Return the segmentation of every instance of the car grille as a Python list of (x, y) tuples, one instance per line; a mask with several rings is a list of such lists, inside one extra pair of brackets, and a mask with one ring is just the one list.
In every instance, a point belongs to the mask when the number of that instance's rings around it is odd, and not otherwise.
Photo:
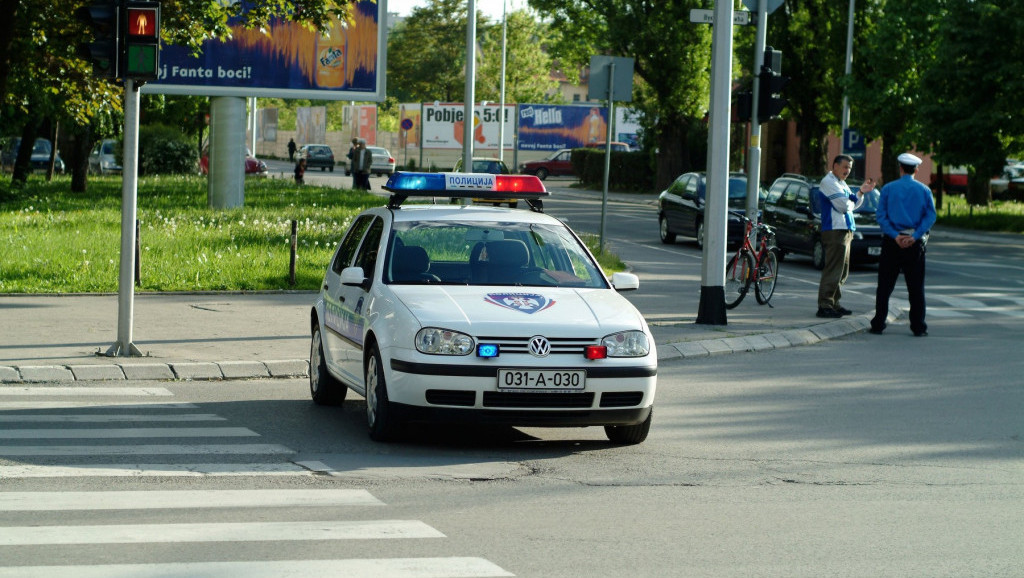
[[(585, 346), (599, 345), (599, 340), (590, 338), (557, 338), (547, 337), (551, 347), (550, 355), (564, 355), (569, 354), (578, 356), (583, 355)], [(529, 343), (533, 336), (523, 337), (500, 337), (478, 336), (477, 343), (498, 344), (500, 353), (515, 353), (530, 354)]]
[(547, 408), (588, 408), (592, 406), (594, 397), (594, 392), (576, 393), (552, 392), (483, 392), (483, 407)]

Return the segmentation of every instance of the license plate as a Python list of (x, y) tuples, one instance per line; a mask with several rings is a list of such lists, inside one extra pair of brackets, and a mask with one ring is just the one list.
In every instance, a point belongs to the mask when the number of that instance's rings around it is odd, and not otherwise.
[(881, 247), (868, 247), (867, 251), (869, 256), (870, 255), (872, 256), (876, 256), (880, 255), (881, 251)]
[(534, 370), (498, 369), (498, 390), (514, 391), (519, 390), (532, 390), (576, 391), (585, 389), (586, 372), (582, 370)]

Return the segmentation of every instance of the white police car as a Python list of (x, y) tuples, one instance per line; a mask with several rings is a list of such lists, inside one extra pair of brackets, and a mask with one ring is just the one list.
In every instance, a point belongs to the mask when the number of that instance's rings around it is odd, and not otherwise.
[[(463, 173), (397, 173), (383, 187), (392, 193), (388, 206), (368, 209), (355, 218), (333, 256), (311, 315), (310, 390), (317, 404), (341, 404), (349, 388), (366, 397), (369, 434), (375, 441), (392, 439), (402, 424), (410, 421), (499, 423), (516, 426), (604, 426), (610, 441), (626, 444), (642, 443), (649, 433), (657, 378), (657, 358), (654, 341), (643, 317), (619, 292), (639, 287), (634, 274), (616, 273), (608, 280), (580, 239), (564, 223), (542, 212), (542, 199), (548, 194), (536, 176)], [(514, 198), (524, 200), (533, 210), (450, 204), (449, 198)], [(407, 199), (433, 197), (445, 204), (403, 204)]]

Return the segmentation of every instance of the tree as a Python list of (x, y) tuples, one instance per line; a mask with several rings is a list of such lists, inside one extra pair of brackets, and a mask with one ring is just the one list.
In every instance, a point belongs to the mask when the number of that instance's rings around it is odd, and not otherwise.
[[(389, 92), (403, 102), (435, 101), (458, 102), (463, 100), (465, 92), (466, 13), (467, 7), (465, 0), (433, 0), (430, 4), (414, 9), (413, 13), (394, 29), (389, 37), (387, 71)], [(489, 22), (484, 16), (478, 20), (478, 26)]]
[(1007, 157), (1024, 150), (1024, 121), (1020, 114), (1020, 94), (1024, 87), (1019, 56), (1024, 49), (1024, 5), (1016, 0), (946, 0), (944, 16), (937, 26), (938, 43), (933, 64), (923, 72), (919, 116), (922, 133), (942, 160), (952, 164), (968, 166), (968, 201), (973, 204), (987, 204), (989, 200), (989, 179), (1000, 173)]
[[(506, 102), (535, 103), (548, 101), (559, 86), (557, 81), (552, 79), (553, 60), (544, 49), (552, 37), (545, 23), (538, 22), (526, 9), (507, 13), (506, 54)], [(483, 57), (477, 72), (475, 92), (477, 100), (488, 100), (494, 102), (500, 101), (502, 34), (501, 22), (486, 28), (481, 36), (480, 46)]]
[(708, 105), (710, 82), (711, 27), (689, 24), (689, 10), (703, 7), (703, 3), (696, 0), (653, 2), (646, 0), (530, 0), (530, 6), (550, 21), (552, 30), (558, 34), (551, 48), (570, 77), (589, 63), (590, 55), (601, 54), (634, 58), (635, 85), (632, 106), (640, 112), (647, 140), (657, 151), (655, 158), (655, 185), (659, 188), (666, 186), (681, 173), (701, 166), (706, 145), (706, 129), (702, 120)]

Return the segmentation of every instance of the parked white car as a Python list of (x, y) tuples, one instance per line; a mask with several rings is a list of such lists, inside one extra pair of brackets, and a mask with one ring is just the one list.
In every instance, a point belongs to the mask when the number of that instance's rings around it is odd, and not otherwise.
[[(311, 313), (310, 391), (316, 404), (342, 404), (348, 388), (365, 397), (369, 436), (377, 441), (393, 439), (406, 421), (477, 422), (518, 426), (603, 426), (612, 443), (633, 444), (646, 440), (651, 424), (657, 377), (657, 355), (654, 341), (643, 315), (619, 292), (638, 289), (639, 279), (631, 273), (615, 273), (609, 280), (579, 237), (563, 222), (542, 212), (543, 185), (536, 176), (465, 173), (395, 173), (384, 188), (392, 193), (387, 206), (368, 209), (356, 217), (338, 245)], [(533, 210), (449, 204), (448, 198), (519, 198)], [(424, 204), (436, 196), (444, 204)]]
[(95, 145), (89, 156), (89, 172), (102, 175), (113, 174), (122, 174), (122, 168), (120, 159), (116, 156), (117, 146), (117, 141), (112, 139), (104, 139)]

